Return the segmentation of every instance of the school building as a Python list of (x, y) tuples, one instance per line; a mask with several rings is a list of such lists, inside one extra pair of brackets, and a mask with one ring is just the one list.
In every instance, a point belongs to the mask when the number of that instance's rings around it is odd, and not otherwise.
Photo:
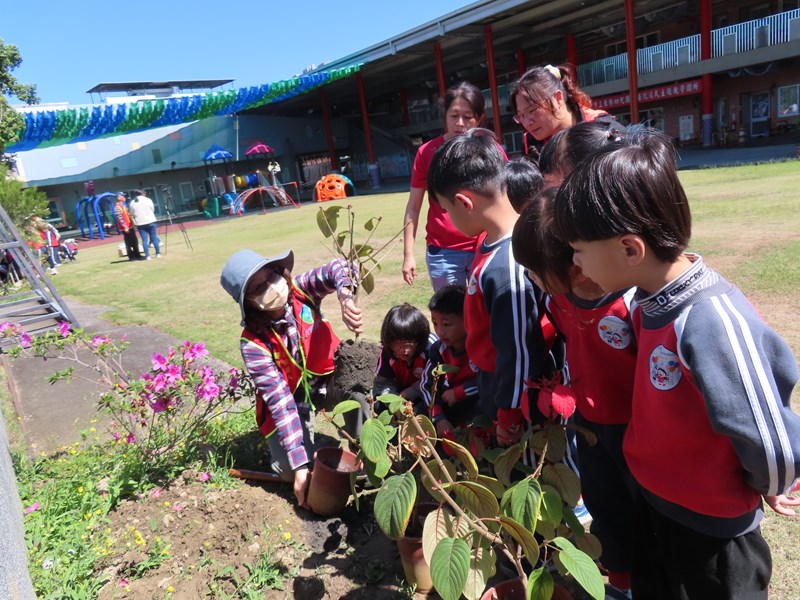
[[(278, 165), (288, 193), (306, 198), (319, 176), (342, 168), (358, 189), (375, 188), (387, 180), (406, 181), (418, 145), (442, 132), (439, 99), (447, 87), (465, 79), (485, 90), (488, 122), (511, 155), (521, 151), (521, 129), (513, 121), (508, 102), (508, 85), (531, 65), (575, 63), (581, 88), (601, 107), (626, 124), (639, 123), (662, 130), (682, 144), (726, 146), (751, 143), (756, 138), (779, 137), (800, 127), (800, 0), (481, 0), (351, 55), (306, 71), (303, 76), (321, 82), (332, 71), (348, 74), (302, 92), (281, 95), (259, 106), (179, 124), (18, 152), (20, 177), (47, 192), (53, 209), (52, 220), (75, 226), (75, 207), (86, 194), (84, 183), (92, 179), (98, 192), (143, 188), (157, 203), (160, 213), (193, 211), (202, 199), (221, 190), (219, 178), (236, 188), (251, 175)], [(94, 89), (104, 103), (170, 101), (203, 91), (208, 98), (232, 82), (225, 81), (126, 84), (116, 89)], [(231, 155), (222, 161), (202, 160), (215, 143)], [(269, 146), (270, 154), (247, 153), (260, 143)], [(27, 111), (44, 111), (49, 107), (30, 107)]]

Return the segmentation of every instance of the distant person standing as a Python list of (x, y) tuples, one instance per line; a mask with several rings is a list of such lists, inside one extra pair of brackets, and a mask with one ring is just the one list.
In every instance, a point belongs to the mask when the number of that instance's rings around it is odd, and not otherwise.
[(160, 258), (160, 240), (157, 234), (157, 228), (156, 219), (154, 211), (154, 205), (151, 199), (144, 195), (144, 191), (140, 190), (135, 190), (135, 196), (132, 200), (128, 208), (131, 215), (141, 237), (146, 261), (150, 260), (149, 247), (151, 239), (154, 246), (156, 254), (156, 258)]
[(129, 260), (142, 260), (142, 256), (139, 250), (139, 241), (136, 232), (133, 219), (128, 209), (126, 201), (128, 197), (120, 191), (117, 196), (117, 201), (114, 207), (114, 214), (117, 226), (123, 234), (126, 251)]

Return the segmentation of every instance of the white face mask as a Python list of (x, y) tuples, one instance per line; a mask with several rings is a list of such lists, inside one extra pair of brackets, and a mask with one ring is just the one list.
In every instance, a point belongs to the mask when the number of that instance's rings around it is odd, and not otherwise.
[(275, 277), (270, 279), (270, 283), (262, 292), (254, 294), (248, 294), (246, 297), (251, 304), (262, 311), (270, 311), (282, 308), (288, 300), (289, 294), (289, 287), (285, 277), (276, 274)]

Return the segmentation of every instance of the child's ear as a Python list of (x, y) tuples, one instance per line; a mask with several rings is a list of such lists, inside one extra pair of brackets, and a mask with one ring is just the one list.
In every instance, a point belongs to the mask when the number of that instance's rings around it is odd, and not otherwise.
[(472, 212), (474, 209), (474, 203), (472, 199), (469, 195), (462, 193), (456, 193), (454, 200), (454, 202), (460, 204), (465, 208), (467, 212)]
[(620, 244), (621, 244), (627, 260), (631, 266), (637, 265), (644, 259), (646, 252), (646, 245), (644, 241), (640, 236), (633, 234), (628, 234), (620, 237)]

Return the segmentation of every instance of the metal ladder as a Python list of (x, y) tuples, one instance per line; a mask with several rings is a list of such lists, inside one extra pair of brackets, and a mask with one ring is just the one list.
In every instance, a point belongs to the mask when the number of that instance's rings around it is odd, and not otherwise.
[[(58, 327), (61, 321), (69, 322), (75, 328), (79, 328), (79, 324), (66, 304), (59, 295), (51, 280), (47, 275), (41, 263), (35, 256), (9, 217), (4, 208), (0, 204), (0, 251), (10, 253), (22, 276), (30, 285), (30, 290), (0, 296), (0, 322), (11, 322), (17, 324), (30, 335), (40, 334)], [(6, 347), (15, 344), (15, 339), (0, 339), (0, 353)], [(7, 282), (5, 291), (12, 289)], [(13, 276), (9, 272), (9, 282)]]

